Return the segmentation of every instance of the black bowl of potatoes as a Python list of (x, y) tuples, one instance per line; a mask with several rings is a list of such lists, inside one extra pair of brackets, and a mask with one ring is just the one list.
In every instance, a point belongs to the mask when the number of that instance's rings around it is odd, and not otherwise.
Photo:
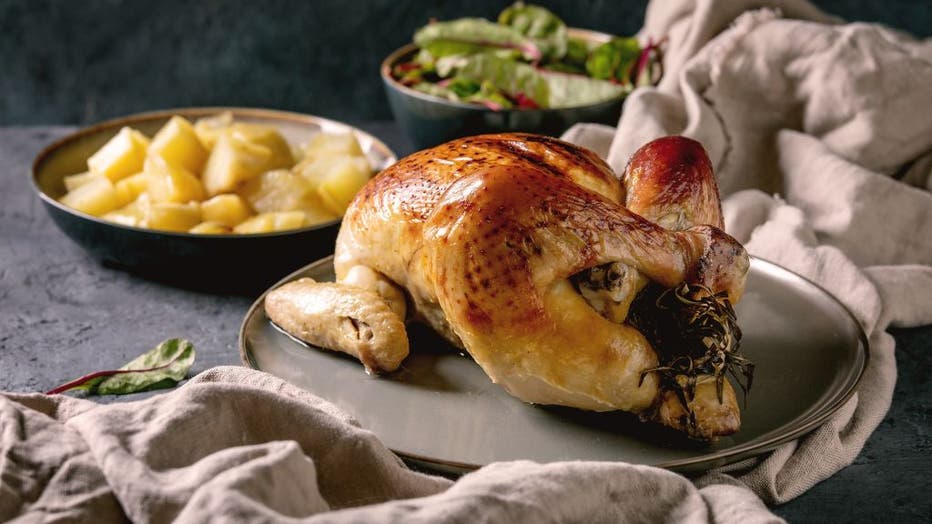
[(273, 110), (242, 108), (188, 108), (143, 113), (107, 121), (78, 131), (46, 147), (33, 161), (32, 181), (52, 220), (66, 235), (104, 263), (150, 279), (191, 288), (234, 293), (255, 293), (301, 266), (332, 252), (342, 214), (358, 189), (376, 173), (396, 161), (394, 153), (378, 139), (349, 125), (314, 116)]

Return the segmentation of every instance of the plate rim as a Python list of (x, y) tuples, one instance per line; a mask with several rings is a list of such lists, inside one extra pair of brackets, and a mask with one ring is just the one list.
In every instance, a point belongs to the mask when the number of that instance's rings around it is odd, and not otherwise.
[[(871, 359), (871, 353), (869, 340), (861, 324), (849, 308), (823, 286), (779, 264), (761, 257), (750, 255), (751, 266), (761, 265), (768, 274), (781, 273), (811, 286), (841, 310), (851, 324), (858, 340), (858, 353), (860, 365), (852, 378), (815, 413), (805, 416), (793, 427), (784, 432), (766, 437), (775, 430), (765, 433), (763, 441), (751, 441), (721, 450), (686, 458), (660, 462), (647, 465), (675, 471), (707, 471), (748, 458), (762, 455), (786, 443), (811, 433), (825, 422), (850, 400), (860, 384)], [(278, 287), (299, 277), (316, 266), (332, 264), (334, 258), (333, 254), (310, 263), (294, 271), (273, 284), (260, 295), (247, 310), (239, 329), (238, 340), (240, 358), (243, 366), (263, 372), (249, 354), (246, 337), (247, 326), (258, 308), (262, 307), (267, 294)], [(407, 462), (441, 472), (460, 474), (481, 469), (486, 464), (474, 464), (427, 456), (385, 446)]]

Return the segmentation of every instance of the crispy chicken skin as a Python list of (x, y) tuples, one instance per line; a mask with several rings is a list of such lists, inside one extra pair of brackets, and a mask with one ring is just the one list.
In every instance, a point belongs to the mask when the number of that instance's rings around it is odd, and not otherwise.
[[(659, 366), (658, 354), (641, 332), (625, 320), (629, 304), (649, 282), (669, 289), (683, 282), (698, 284), (737, 303), (742, 293), (749, 260), (741, 245), (723, 232), (718, 192), (708, 159), (698, 142), (673, 136), (652, 142), (634, 154), (621, 181), (594, 153), (557, 139), (529, 134), (500, 134), (467, 137), (410, 155), (376, 176), (357, 196), (344, 217), (335, 251), (336, 284), (353, 296), (372, 292), (386, 303), (375, 316), (384, 324), (386, 311), (396, 311), (401, 291), (408, 299), (409, 319), (424, 321), (457, 346), (464, 347), (494, 382), (525, 402), (563, 405), (596, 411), (626, 410), (705, 439), (736, 432), (740, 419), (734, 392), (726, 380), (720, 402), (713, 383), (701, 377), (687, 408), (650, 370)], [(351, 340), (366, 312), (361, 305), (357, 314), (334, 297), (312, 300), (292, 282), (270, 293), (265, 304), (270, 318), (292, 334), (317, 345), (357, 355), (371, 372), (391, 372), (409, 352), (404, 332), (380, 335), (381, 347), (371, 347), (376, 335), (362, 343)], [(595, 267), (620, 276), (625, 283), (609, 292), (590, 282), (580, 286), (578, 274), (593, 276)], [(329, 306), (336, 321), (320, 322)], [(697, 420), (687, 424), (686, 412), (692, 412)]]

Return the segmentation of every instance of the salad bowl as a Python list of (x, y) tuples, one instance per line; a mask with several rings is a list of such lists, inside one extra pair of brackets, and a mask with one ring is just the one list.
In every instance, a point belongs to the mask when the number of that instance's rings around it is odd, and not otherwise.
[[(482, 105), (454, 101), (421, 92), (406, 86), (393, 77), (392, 70), (397, 64), (410, 60), (419, 49), (416, 44), (410, 43), (391, 53), (382, 63), (381, 76), (393, 115), (399, 126), (418, 149), (428, 148), (458, 137), (485, 133), (519, 131), (557, 136), (577, 122), (591, 122), (613, 125), (618, 123), (625, 96), (597, 103), (561, 108), (526, 109), (522, 108), (496, 110)], [(568, 34), (595, 43), (608, 42), (612, 37), (608, 34), (569, 27)]]
[(495, 21), (469, 17), (446, 21), (432, 21), (415, 32), (412, 42), (389, 54), (381, 64), (381, 76), (392, 112), (399, 126), (417, 148), (428, 148), (461, 136), (498, 132), (526, 132), (557, 136), (577, 122), (592, 122), (613, 125), (617, 123), (625, 97), (637, 86), (656, 84), (662, 74), (660, 45), (649, 39), (643, 43), (633, 37), (622, 37), (585, 29), (568, 27), (558, 16), (544, 7), (517, 2), (501, 12)]

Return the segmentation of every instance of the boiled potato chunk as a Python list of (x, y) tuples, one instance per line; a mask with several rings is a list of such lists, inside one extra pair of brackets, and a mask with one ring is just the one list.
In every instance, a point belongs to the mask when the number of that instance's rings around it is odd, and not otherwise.
[(125, 177), (132, 175), (141, 171), (146, 157), (146, 151), (149, 144), (149, 139), (141, 133), (128, 127), (124, 127), (99, 150), (86, 161), (90, 172), (103, 175), (115, 182)]
[(250, 208), (240, 196), (235, 194), (222, 194), (213, 197), (201, 203), (202, 217), (205, 222), (220, 224), (227, 227), (227, 233), (234, 226), (244, 221), (252, 215)]
[(259, 213), (278, 211), (303, 210), (323, 206), (314, 187), (305, 179), (289, 170), (280, 169), (266, 172), (247, 182), (239, 192), (250, 204)]
[(358, 191), (367, 183), (371, 175), (371, 170), (368, 163), (364, 158), (354, 157), (347, 157), (342, 159), (330, 168), (326, 177), (321, 182), (317, 189), (318, 194), (328, 210), (338, 215), (342, 216)]
[(150, 157), (145, 161), (144, 172), (146, 177), (147, 191), (155, 202), (168, 202), (183, 203), (191, 201), (199, 201), (205, 199), (205, 190), (200, 180), (184, 168), (169, 164), (159, 157)]
[(306, 216), (304, 212), (300, 211), (283, 211), (279, 212), (262, 213), (253, 217), (234, 227), (234, 233), (267, 233), (300, 228), (306, 226)]
[(264, 170), (271, 170), (283, 168), (291, 168), (294, 164), (291, 148), (282, 135), (273, 127), (258, 124), (242, 123), (235, 123), (230, 126), (229, 131), (235, 138), (247, 142), (268, 148), (271, 153)]
[(224, 133), (219, 137), (213, 150), (210, 155), (202, 176), (203, 184), (208, 196), (235, 190), (241, 183), (257, 176), (268, 169), (272, 155), (271, 150), (267, 147), (245, 141), (229, 133)]
[(113, 185), (123, 201), (131, 202), (135, 200), (148, 189), (148, 176), (144, 173), (139, 173), (123, 178)]
[(341, 216), (331, 212), (323, 206), (316, 206), (318, 207), (304, 209), (305, 217), (305, 226), (309, 226), (328, 222), (339, 219)]
[(324, 156), (364, 156), (361, 146), (355, 136), (351, 133), (318, 133), (311, 138), (304, 149), (305, 158), (316, 158)]
[(173, 116), (154, 136), (148, 149), (148, 155), (163, 158), (168, 165), (180, 167), (192, 173), (200, 173), (206, 163), (209, 152), (203, 144), (189, 121), (181, 116)]
[(188, 232), (196, 234), (228, 234), (232, 232), (232, 228), (222, 223), (210, 221), (205, 221), (191, 228)]
[(146, 212), (142, 226), (156, 229), (180, 232), (186, 232), (201, 222), (201, 212), (199, 203), (195, 202), (182, 203), (172, 202), (154, 202)]
[(120, 210), (116, 210), (105, 214), (101, 218), (109, 222), (112, 222), (121, 225), (135, 227), (140, 225), (141, 219), (134, 214), (124, 213)]
[(145, 216), (151, 204), (151, 202), (147, 194), (144, 193), (135, 200), (123, 207), (107, 213), (102, 216), (103, 219), (126, 226), (140, 226), (144, 223)]
[(307, 157), (294, 167), (292, 171), (302, 177), (314, 187), (316, 188), (321, 182), (327, 178), (332, 168), (344, 160), (347, 157), (335, 156), (324, 156), (322, 157)]
[(214, 116), (201, 118), (196, 121), (193, 127), (204, 146), (209, 150), (213, 149), (220, 135), (230, 127), (233, 123), (233, 114), (229, 110)]
[(122, 200), (110, 179), (105, 176), (101, 176), (83, 184), (66, 194), (59, 200), (63, 204), (82, 212), (99, 217), (124, 205), (126, 201)]
[(66, 190), (67, 191), (71, 191), (82, 185), (104, 175), (88, 172), (76, 174), (65, 176), (63, 180)]

